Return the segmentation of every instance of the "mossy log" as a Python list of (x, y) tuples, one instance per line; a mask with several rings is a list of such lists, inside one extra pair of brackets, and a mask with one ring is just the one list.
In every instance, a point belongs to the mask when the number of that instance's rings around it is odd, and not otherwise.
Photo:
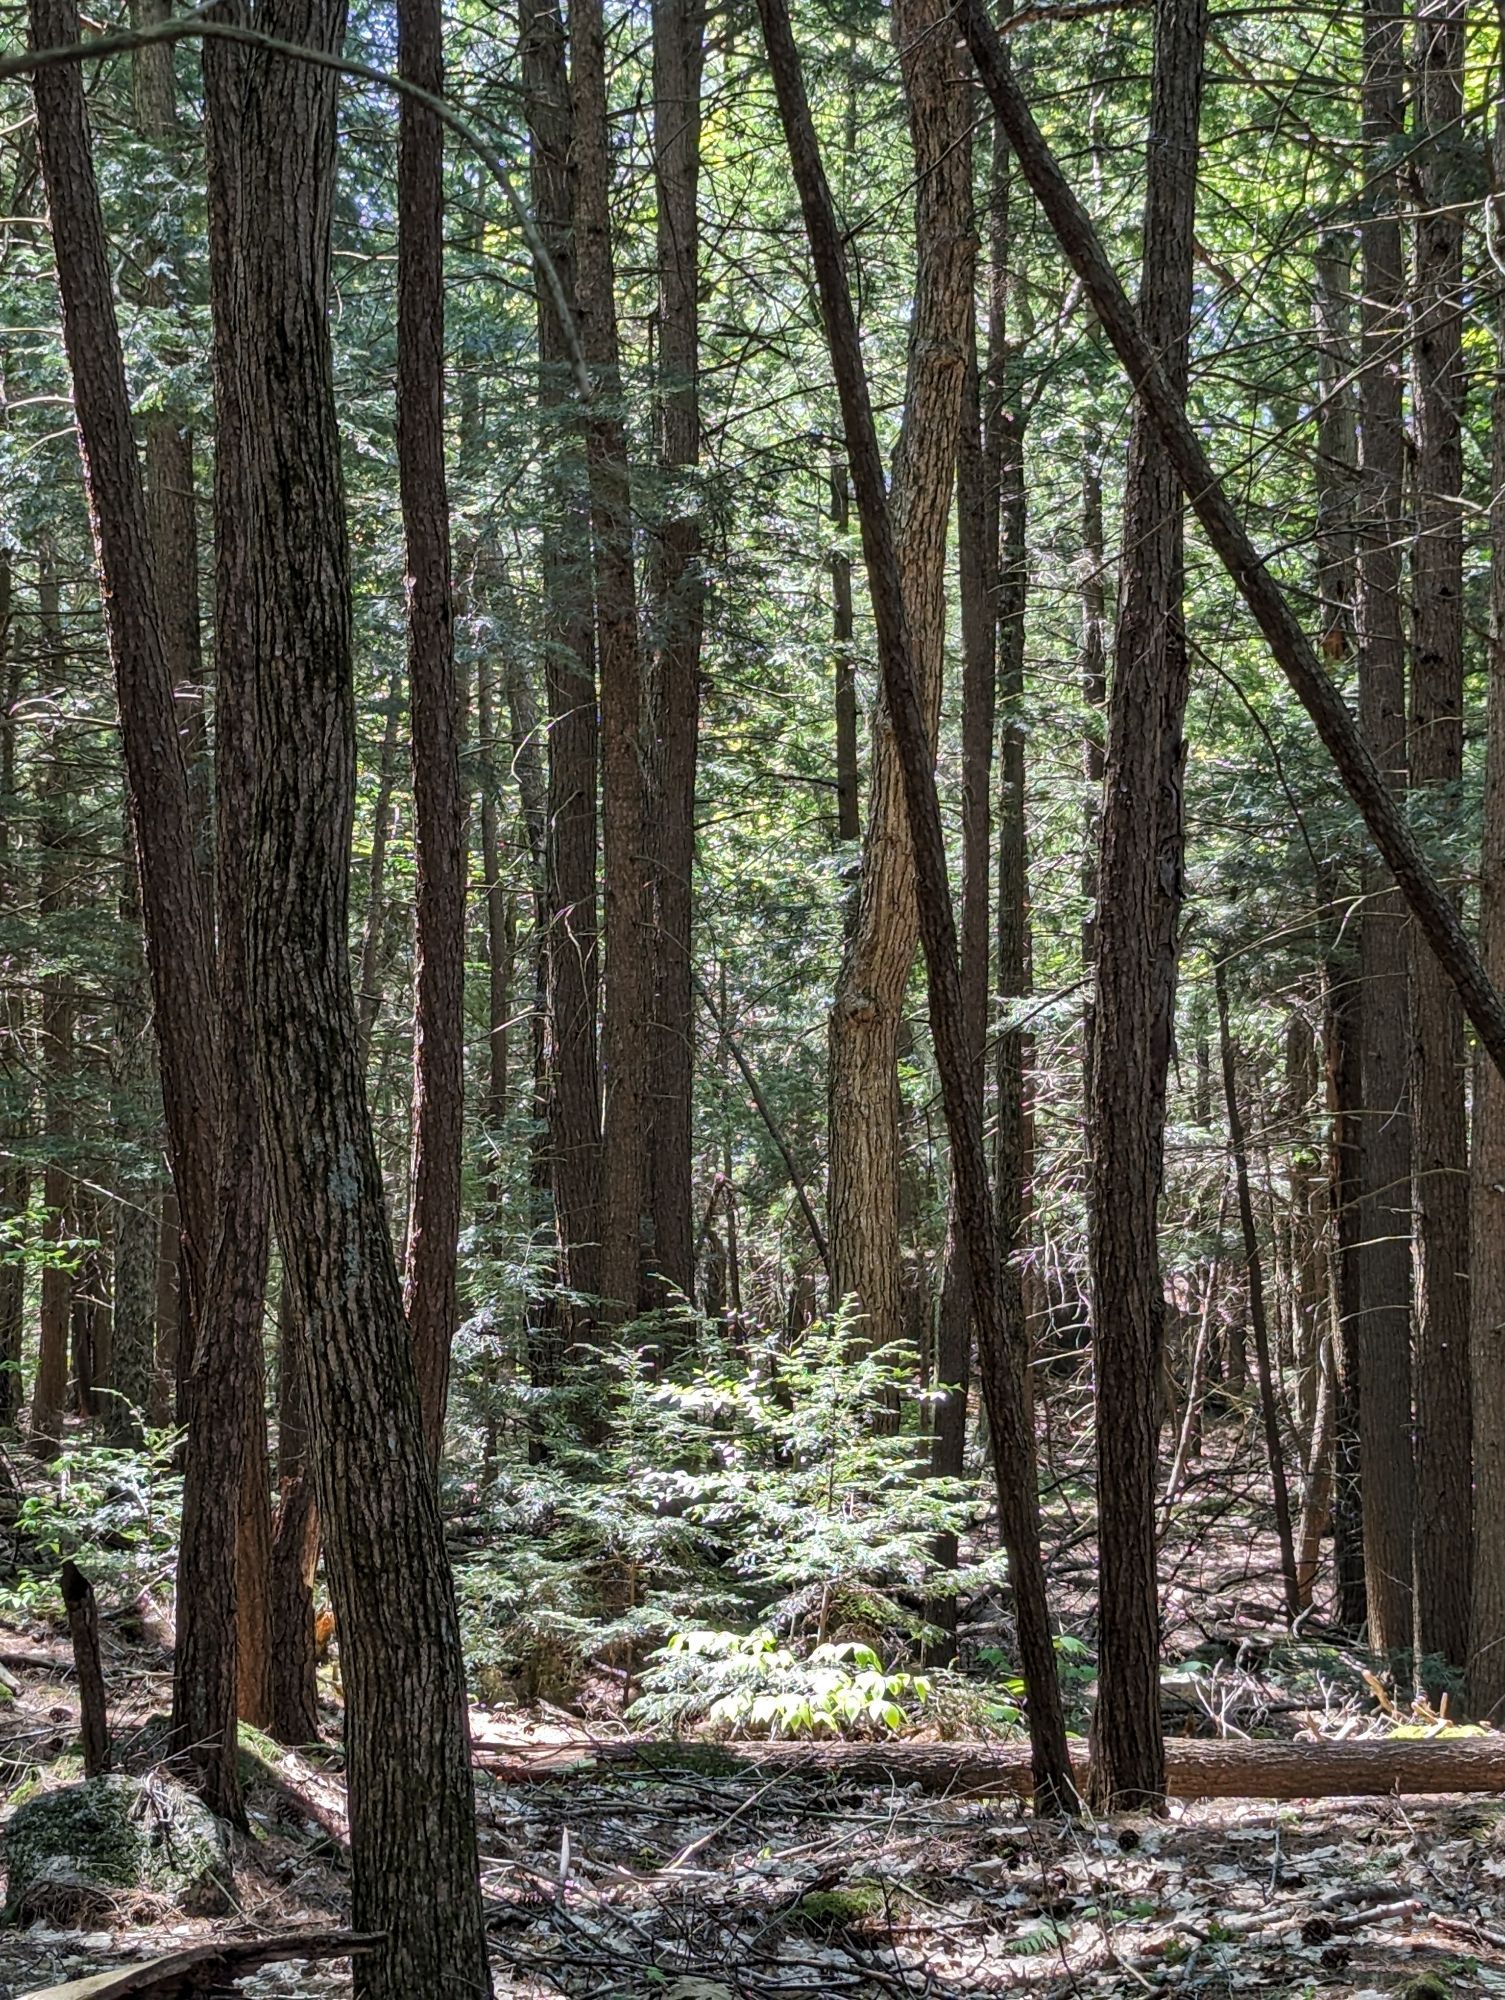
[[(799, 1743), (740, 1742), (707, 1744), (630, 1739), (578, 1749), (571, 1746), (476, 1752), (477, 1766), (509, 1784), (553, 1779), (570, 1773), (688, 1768), (706, 1775), (730, 1775), (742, 1770), (842, 1779), (853, 1783), (915, 1785), (928, 1792), (1027, 1797), (1032, 1787), (1028, 1744), (963, 1742)], [(1274, 1799), (1505, 1792), (1505, 1732), (1475, 1736), (1349, 1742), (1182, 1739), (1167, 1743), (1168, 1788), (1173, 1797)], [(1077, 1777), (1085, 1777), (1085, 1745), (1072, 1745)]]

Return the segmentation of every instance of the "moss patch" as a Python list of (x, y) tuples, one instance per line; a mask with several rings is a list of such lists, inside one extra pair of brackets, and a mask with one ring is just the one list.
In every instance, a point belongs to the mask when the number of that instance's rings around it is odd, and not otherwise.
[(859, 1880), (836, 1888), (812, 1891), (803, 1897), (798, 1907), (801, 1918), (811, 1924), (826, 1928), (854, 1928), (881, 1914), (884, 1906), (883, 1892), (877, 1883)]
[(49, 1921), (75, 1923), (103, 1917), (143, 1897), (195, 1915), (223, 1910), (229, 1871), (222, 1829), (205, 1807), (179, 1784), (162, 1777), (109, 1776), (42, 1792), (17, 1809), (3, 1832), (8, 1881), (4, 1917), (11, 1922)]

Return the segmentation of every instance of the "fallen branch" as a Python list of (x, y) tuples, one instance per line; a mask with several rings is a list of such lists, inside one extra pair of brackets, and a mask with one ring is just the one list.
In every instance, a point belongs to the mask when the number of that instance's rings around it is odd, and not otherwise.
[(357, 1955), (374, 1949), (382, 1942), (378, 1936), (350, 1932), (302, 1931), (271, 1938), (196, 1946), (152, 1961), (42, 1989), (28, 1996), (28, 2000), (157, 2000), (183, 2000), (271, 1964), (297, 1959), (328, 1959)]
[[(1028, 1797), (1032, 1788), (1029, 1745), (923, 1742), (808, 1744), (749, 1742), (710, 1745), (631, 1739), (597, 1744), (585, 1750), (559, 1745), (475, 1753), (475, 1764), (504, 1783), (519, 1784), (613, 1772), (695, 1769), (704, 1775), (770, 1774), (834, 1778), (856, 1783), (914, 1785), (925, 1791)], [(1303, 1798), (1494, 1792), (1505, 1790), (1505, 1734), (1469, 1738), (1358, 1742), (1183, 1739), (1166, 1743), (1170, 1795), (1183, 1798)], [(1085, 1774), (1086, 1744), (1072, 1745), (1078, 1774)]]

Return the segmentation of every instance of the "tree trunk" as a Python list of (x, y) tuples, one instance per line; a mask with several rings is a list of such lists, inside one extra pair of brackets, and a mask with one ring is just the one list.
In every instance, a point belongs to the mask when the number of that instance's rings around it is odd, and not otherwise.
[[(1505, 1078), (1483, 1058), (1476, 1065), (1470, 1185), (1473, 1254), (1470, 1305), (1470, 1362), (1473, 1418), (1474, 1524), (1467, 1695), (1472, 1713), (1496, 1723), (1505, 1712)], [(1486, 969), (1497, 983), (1505, 979), (1505, 278), (1494, 279), (1495, 344), (1491, 415), (1492, 440), (1490, 525), (1491, 547), (1487, 748), (1480, 861), (1479, 938)], [(1505, 100), (1497, 101), (1492, 139), (1493, 224), (1497, 234), (1505, 215)], [(1505, 0), (1497, 0), (1496, 22), (1505, 36)]]
[[(331, 224), (335, 183), (337, 82), (334, 74), (253, 50), (220, 75), (222, 128), (239, 136), (230, 240), (238, 407), (259, 412), (241, 464), (247, 587), (241, 613), (255, 670), (257, 753), (248, 933), (256, 1060), (285, 1266), (309, 1349), (309, 1389), (320, 1499), (346, 1695), (354, 1922), (386, 1942), (356, 1976), (364, 2000), (473, 2000), (491, 1992), (477, 1871), (460, 1640), (439, 1507), (364, 1085), (347, 940), (355, 745), (350, 571), (329, 332)], [(275, 37), (337, 51), (346, 25), (341, 0), (263, 0), (256, 24)]]
[(648, 710), (651, 726), (655, 1000), (650, 1060), (652, 1067), (651, 1203), (654, 1265), (660, 1282), (688, 1301), (695, 1294), (692, 1138), (695, 1053), (692, 922), (701, 648), (704, 618), (700, 518), (694, 471), (700, 457), (699, 366), (699, 225), (697, 201), (705, 24), (705, 0), (656, 0), (652, 10), (654, 163), (657, 199), (659, 467), (664, 484), (655, 536)]
[(1328, 752), (1338, 775), (1460, 998), (1491, 1060), (1505, 1073), (1505, 1000), (1484, 972), (1482, 962), (1375, 759), (1369, 753), (1345, 703), (1323, 669), (1299, 620), (1260, 556), (1142, 328), (1084, 209), (1077, 200), (1006, 66), (1000, 42), (976, 0), (959, 0), (963, 27), (981, 78), (1015, 150), (1015, 156), (1120, 361), (1131, 374), (1139, 401), (1156, 428), (1206, 535)]
[(1362, 1457), (1359, 1419), (1360, 1396), (1359, 1185), (1362, 1118), (1361, 1016), (1362, 998), (1356, 959), (1333, 946), (1324, 965), (1324, 1028), (1329, 1126), (1328, 1178), (1329, 1198), (1328, 1226), (1333, 1269), (1335, 1382), (1333, 1511), (1337, 1623), (1356, 1635), (1368, 1617), (1363, 1526)]
[[(1455, 991), (1422, 938), (1410, 932), (1416, 1372), (1415, 1648), (1419, 1674), (1437, 1697), (1446, 1683), (1428, 1660), (1461, 1670), (1468, 1654), (1472, 1473), (1469, 1377), (1469, 1204), (1463, 1013)], [(1417, 532), (1413, 553), (1414, 654), (1410, 702), (1409, 775), (1421, 798), (1431, 786), (1451, 805), (1463, 771), (1464, 632), (1463, 625), (1462, 413), (1464, 401), (1462, 263), (1463, 212), (1454, 154), (1463, 105), (1463, 0), (1418, 0), (1417, 98), (1422, 134), (1422, 211), (1416, 223), (1416, 305), (1414, 331)]]
[(155, 1362), (158, 1175), (136, 1155), (150, 1156), (158, 1147), (158, 1085), (150, 1038), (150, 996), (140, 944), (141, 914), (134, 840), (127, 815), (121, 852), (119, 910), (121, 925), (120, 971), (114, 999), (117, 1107), (114, 1120), (116, 1131), (128, 1149), (128, 1171), (118, 1174), (114, 1218), (113, 1345), (115, 1398), (110, 1409), (112, 1433), (119, 1441), (139, 1445), (151, 1411)]
[(273, 1642), (267, 1685), (268, 1730), (275, 1740), (290, 1745), (309, 1745), (319, 1741), (316, 1667), (314, 1584), (318, 1558), (319, 1526), (310, 1453), (307, 1337), (293, 1309), (291, 1285), (283, 1277), (278, 1314), (279, 1392), (277, 1471), (278, 1504), (274, 1520), (269, 1573), (269, 1623)]
[(1033, 1793), (1041, 1810), (1066, 1811), (1074, 1802), (1041, 1556), (1034, 1451), (1023, 1346), (1005, 1313), (996, 1229), (980, 1120), (968, 1082), (963, 998), (943, 836), (928, 728), (892, 521), (842, 247), (784, 0), (760, 0), (760, 18), (808, 237), (844, 424), (893, 741), (903, 786), (928, 982), (930, 1018), (952, 1155), (958, 1225), (969, 1270), (1002, 1531), (1009, 1561), (1030, 1732)]
[[(1411, 1384), (1411, 1135), (1409, 1109), (1406, 910), (1381, 869), (1371, 862), (1365, 873), (1361, 944), (1363, 1117), (1360, 1171), (1360, 1406), (1369, 1638), (1379, 1650), (1405, 1649), (1412, 1644), (1412, 1532), (1415, 1506)], [(1361, 482), (1358, 560), (1359, 719), (1365, 741), (1395, 790), (1404, 785), (1406, 772), (1406, 690), (1399, 556), (1405, 443), (1402, 414), (1404, 315), (1403, 257), (1395, 175), (1370, 159), (1371, 202), (1360, 232), (1362, 269)], [(1393, 147), (1404, 133), (1404, 16), (1395, 0), (1368, 0), (1364, 10), (1364, 134), (1371, 156)]]
[[(0, 1130), (0, 1222), (22, 1229), (31, 1191), (31, 1170), (25, 1151), (30, 1134), (33, 1093), (31, 1052), (27, 1045), (26, 981), (21, 977), (5, 977), (0, 995), (0, 1067), (5, 1093), (4, 1123)], [(11, 821), (17, 794), (16, 747), (16, 712), (22, 685), (21, 649), (17, 646), (12, 561), (9, 550), (0, 552), (0, 741), (0, 908), (8, 917), (16, 913), (21, 888), (17, 833)], [(13, 1431), (25, 1399), (22, 1366), (25, 1333), (26, 1269), (21, 1241), (11, 1243), (0, 1266), (0, 1430)], [(13, 957), (3, 967), (7, 974), (21, 970)]]
[[(1097, 984), (1089, 1132), (1090, 1265), (1093, 1285), (1100, 1574), (1099, 1689), (1093, 1728), (1093, 1801), (1100, 1809), (1157, 1803), (1164, 1791), (1159, 1695), (1160, 1642), (1155, 1530), (1161, 1358), (1165, 1309), (1158, 1256), (1157, 1214), (1162, 1182), (1166, 1083), (1172, 1038), (1183, 846), (1181, 776), (1187, 659), (1182, 603), (1184, 567), (1181, 497), (1174, 468), (1148, 420), (1139, 413), (1132, 434), (1125, 501), (1119, 611), (1109, 711), (1098, 903)], [(1162, 358), (1172, 391), (1185, 398), (1190, 315), (1198, 136), (1206, 13), (1204, 0), (1158, 0), (1140, 304), (1143, 330)]]
[[(929, 741), (935, 741), (942, 685), (947, 539), (972, 303), (972, 207), (966, 95), (941, 0), (897, 0), (891, 24), (904, 78), (914, 158), (916, 270), (903, 425), (893, 473), (893, 511)], [(855, 923), (848, 941), (829, 1021), (829, 1224), (836, 1299), (857, 1301), (865, 1339), (878, 1346), (902, 1338), (898, 1042), (902, 1008), (918, 941), (914, 873), (892, 720), (881, 697), (874, 713), (867, 822)]]
[(855, 625), (852, 585), (852, 561), (848, 540), (850, 529), (849, 481), (845, 463), (834, 459), (830, 471), (830, 515), (833, 539), (830, 559), (834, 677), (835, 767), (838, 841), (846, 845), (861, 839)]
[(1225, 967), (1220, 959), (1214, 970), (1222, 1073), (1227, 1121), (1245, 1258), (1251, 1329), (1254, 1341), (1263, 1426), (1288, 1617), (1294, 1620), (1302, 1609), (1277, 1408), (1275, 1373), (1265, 1310), (1262, 1265), (1251, 1195), (1244, 1125), (1238, 1100), (1234, 1045), (1231, 1034)]
[[(1334, 1742), (1179, 1739), (1166, 1744), (1168, 1792), (1180, 1798), (1296, 1799), (1448, 1793), (1493, 1793), (1505, 1788), (1505, 1737), (1443, 1740)], [(717, 1755), (757, 1773), (785, 1772), (875, 1786), (917, 1786), (925, 1792), (974, 1797), (1029, 1797), (1033, 1780), (1028, 1750), (1023, 1744), (977, 1745), (915, 1742), (811, 1744), (732, 1742), (716, 1745)], [(588, 1780), (603, 1767), (674, 1769), (676, 1756), (690, 1758), (694, 1750), (640, 1739), (596, 1744), (587, 1762), (573, 1749), (477, 1756), (477, 1761), (506, 1782), (556, 1781), (573, 1767)]]
[[(44, 1131), (47, 1149), (43, 1188), (45, 1241), (55, 1253), (44, 1258), (40, 1281), (39, 1348), (30, 1409), (31, 1448), (46, 1459), (56, 1457), (60, 1446), (69, 1370), (68, 1354), (71, 1276), (56, 1259), (56, 1247), (66, 1229), (73, 1193), (71, 1177), (63, 1164), (73, 1145), (72, 1075), (76, 1001), (71, 981), (65, 972), (50, 971), (43, 977), (40, 1004), (40, 1047)], [(37, 835), (39, 850), (37, 913), (45, 937), (48, 921), (62, 916), (70, 904), (72, 832), (69, 807), (73, 783), (65, 761), (66, 736), (61, 723), (54, 725), (44, 780), (40, 789)], [(58, 686), (64, 653), (57, 575), (50, 549), (41, 559), (38, 588), (40, 637), (47, 665), (46, 686)]]
[[(218, 1056), (214, 1032), (212, 953), (195, 860), (194, 823), (171, 670), (158, 609), (146, 507), (111, 286), (109, 257), (92, 163), (80, 65), (69, 63), (38, 70), (34, 79), (38, 147), (47, 191), (64, 329), (120, 711), (124, 753), (141, 869), (143, 906), (166, 1119), (183, 1231), (184, 1333), (190, 1340), (214, 1235)], [(29, 23), (32, 46), (52, 48), (78, 39), (78, 19), (73, 0), (31, 0)]]
[[(541, 272), (537, 273), (540, 413), (550, 465), (550, 514), (543, 537), (545, 624), (542, 646), (548, 694), (548, 839), (543, 940), (548, 1054), (546, 1109), (561, 1288), (588, 1299), (599, 1293), (599, 1218), (602, 1142), (597, 1027), (600, 980), (597, 879), (599, 739), (589, 537), (584, 472), (572, 427), (567, 337)], [(537, 223), (568, 298), (575, 294), (573, 114), (566, 64), (565, 33), (556, 0), (522, 0), (522, 67), (531, 142), (531, 186)]]
[[(461, 1219), (464, 1134), (466, 803), (459, 770), (460, 710), (455, 672), (448, 505), (444, 449), (443, 127), (434, 111), (404, 94), (399, 105), (398, 204), (397, 449), (407, 557), (407, 603), (416, 869), (416, 968), (412, 1165), (404, 1292), (429, 1448), (437, 1463), (442, 1451), (451, 1349), (458, 1316), (457, 1258)], [(398, 0), (398, 71), (432, 96), (443, 93), (441, 0)]]
[(601, 1058), (603, 1085), (599, 1288), (606, 1319), (619, 1322), (635, 1316), (640, 1302), (642, 1228), (648, 1193), (649, 1027), (652, 1000), (651, 899), (647, 860), (644, 773), (645, 689), (639, 634), (628, 445), (623, 417), (611, 217), (612, 172), (604, 21), (601, 0), (578, 0), (571, 12), (571, 82), (574, 128), (574, 249), (580, 340), (597, 388), (585, 416), (600, 683), (601, 776), (606, 974)]

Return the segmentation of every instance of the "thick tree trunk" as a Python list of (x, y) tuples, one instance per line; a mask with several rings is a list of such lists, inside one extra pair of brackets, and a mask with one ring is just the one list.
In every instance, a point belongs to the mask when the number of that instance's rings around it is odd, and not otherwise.
[[(1472, 1479), (1469, 1367), (1469, 1206), (1463, 1013), (1456, 993), (1424, 942), (1411, 932), (1411, 1064), (1416, 1340), (1415, 1644), (1418, 1669), (1436, 1696), (1445, 1684), (1428, 1660), (1461, 1670), (1468, 1652)], [(1463, 214), (1454, 157), (1463, 104), (1463, 0), (1420, 0), (1417, 12), (1417, 101), (1422, 132), (1423, 207), (1416, 226), (1417, 297), (1414, 328), (1417, 532), (1413, 556), (1414, 654), (1411, 689), (1409, 756), (1411, 784), (1452, 801), (1462, 776), (1464, 673), (1462, 413), (1464, 402), (1462, 260)]]
[[(549, 710), (545, 954), (548, 1155), (554, 1196), (560, 1285), (577, 1296), (594, 1297), (599, 1291), (601, 1120), (597, 1027), (600, 980), (597, 877), (599, 736), (585, 472), (572, 419), (567, 340), (542, 274), (537, 272), (540, 413), (550, 465), (550, 515), (543, 538), (545, 621), (543, 648)], [(567, 297), (575, 293), (573, 118), (562, 21), (556, 0), (522, 0), (522, 68), (531, 143), (533, 212)]]
[[(947, 537), (972, 303), (973, 239), (966, 94), (941, 0), (898, 0), (891, 23), (904, 77), (915, 168), (916, 277), (903, 424), (893, 475), (893, 509), (927, 731), (934, 742), (942, 685)], [(829, 1222), (835, 1297), (857, 1301), (865, 1338), (877, 1346), (902, 1338), (898, 1041), (902, 1008), (918, 940), (914, 874), (892, 719), (881, 696), (874, 713), (867, 822), (858, 902), (829, 1021)]]
[[(399, 104), (398, 203), (397, 448), (407, 556), (407, 603), (416, 869), (416, 983), (411, 1200), (406, 1251), (404, 1293), (430, 1452), (437, 1462), (442, 1450), (451, 1350), (458, 1315), (457, 1268), (463, 1177), (466, 811), (459, 766), (460, 712), (455, 669), (444, 429), (443, 129), (435, 112), (404, 94)], [(443, 92), (441, 0), (398, 0), (398, 71), (433, 96)]]
[[(439, 1509), (364, 1085), (347, 940), (355, 746), (350, 574), (329, 331), (331, 225), (335, 183), (337, 79), (329, 72), (252, 50), (218, 73), (220, 131), (237, 135), (227, 278), (233, 306), (236, 407), (259, 414), (241, 459), (245, 592), (238, 611), (254, 673), (257, 750), (248, 923), (248, 985), (278, 1227), (294, 1308), (308, 1334), (311, 1423), (345, 1690), (355, 1922), (386, 1942), (356, 1978), (366, 2000), (471, 2000), (490, 1991), (478, 1881), (459, 1634)], [(256, 25), (277, 38), (337, 51), (346, 25), (340, 0), (263, 0)]]
[[(1470, 1303), (1470, 1363), (1473, 1421), (1474, 1525), (1467, 1691), (1471, 1712), (1497, 1723), (1505, 1710), (1505, 1078), (1482, 1058), (1476, 1065), (1470, 1179), (1473, 1256)], [(1480, 862), (1479, 938), (1486, 969), (1497, 982), (1505, 980), (1505, 278), (1495, 278), (1495, 345), (1491, 416), (1492, 435), (1490, 616), (1487, 745)], [(1494, 229), (1505, 217), (1505, 100), (1497, 102), (1492, 142)], [(1499, 0), (1495, 20), (1505, 34), (1505, 0)]]
[(651, 1205), (654, 1266), (660, 1282), (688, 1300), (694, 1295), (692, 1127), (695, 1046), (692, 926), (695, 804), (704, 596), (700, 562), (702, 531), (693, 473), (700, 457), (699, 368), (699, 224), (697, 202), (705, 25), (705, 0), (656, 0), (652, 10), (654, 159), (657, 198), (659, 463), (664, 485), (655, 537), (648, 707), (651, 729), (655, 1000), (650, 1060), (652, 1067)]
[(968, 1084), (964, 1005), (944, 841), (929, 736), (898, 553), (841, 241), (818, 149), (785, 0), (760, 0), (760, 18), (810, 247), (841, 408), (857, 503), (888, 712), (902, 779), (928, 983), (930, 1017), (952, 1155), (958, 1227), (969, 1269), (1002, 1530), (1008, 1553), (1030, 1732), (1033, 1793), (1041, 1810), (1064, 1811), (1074, 1803), (1040, 1547), (1034, 1448), (1023, 1345), (1004, 1308), (998, 1241), (981, 1126)]
[[(1100, 1808), (1156, 1802), (1163, 1794), (1155, 1519), (1164, 1306), (1156, 1221), (1162, 1181), (1166, 1084), (1172, 1039), (1183, 846), (1181, 783), (1187, 656), (1182, 604), (1184, 567), (1181, 495), (1174, 467), (1143, 413), (1134, 420), (1126, 491), (1116, 655), (1110, 695), (1098, 901), (1097, 984), (1089, 1114), (1090, 1263), (1093, 1291), (1100, 1572), (1100, 1672), (1093, 1738), (1093, 1799)], [(1198, 136), (1206, 13), (1204, 0), (1158, 0), (1139, 317), (1176, 393), (1185, 396), (1190, 315)]]
[[(1365, 874), (1360, 956), (1363, 1105), (1360, 1175), (1360, 1406), (1369, 1638), (1380, 1650), (1409, 1648), (1413, 1639), (1412, 1536), (1415, 1503), (1411, 1384), (1411, 1151), (1406, 910), (1381, 868), (1372, 862)], [(1397, 791), (1406, 779), (1406, 694), (1400, 554), (1405, 439), (1403, 425), (1404, 272), (1395, 174), (1370, 159), (1370, 208), (1360, 232), (1362, 269), (1361, 482), (1358, 557), (1359, 718), (1366, 745)], [(1364, 12), (1364, 133), (1371, 156), (1393, 147), (1404, 132), (1404, 16), (1396, 0), (1368, 0)]]

